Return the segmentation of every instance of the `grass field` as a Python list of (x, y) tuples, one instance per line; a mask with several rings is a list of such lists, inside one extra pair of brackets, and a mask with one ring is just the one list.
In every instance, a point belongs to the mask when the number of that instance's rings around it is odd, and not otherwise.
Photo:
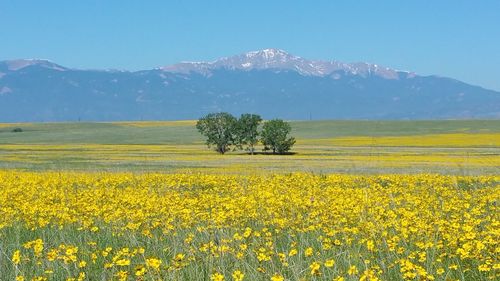
[[(33, 281), (134, 280), (272, 280), (349, 280), (500, 280), (500, 214), (498, 207), (500, 196), (500, 121), (292, 121), (297, 142), (291, 155), (249, 155), (240, 151), (219, 155), (205, 146), (192, 121), (23, 124), (0, 124), (0, 280)], [(22, 128), (23, 132), (11, 132), (16, 127)]]
[[(297, 154), (290, 156), (248, 155), (240, 151), (221, 156), (208, 149), (203, 143), (203, 139), (194, 127), (195, 121), (88, 123), (2, 124), (0, 128), (0, 168), (36, 170), (126, 171), (142, 172), (146, 171), (171, 172), (250, 173), (275, 172), (286, 173), (299, 171), (321, 173), (437, 173), (460, 174), (496, 174), (500, 165), (500, 121), (468, 121), (292, 121), (293, 134), (298, 139), (293, 151)], [(24, 130), (21, 134), (11, 132), (14, 127), (20, 127)]]

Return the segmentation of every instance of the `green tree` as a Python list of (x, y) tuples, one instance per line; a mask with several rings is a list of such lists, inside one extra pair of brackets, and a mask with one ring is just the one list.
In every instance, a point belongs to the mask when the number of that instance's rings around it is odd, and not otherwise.
[(238, 120), (236, 128), (237, 140), (237, 145), (241, 150), (245, 144), (248, 147), (246, 148), (253, 156), (254, 152), (254, 147), (257, 143), (259, 134), (258, 131), (258, 127), (262, 119), (259, 115), (253, 114), (242, 114)]
[(230, 114), (225, 112), (219, 113), (211, 113), (199, 119), (196, 126), (199, 132), (207, 138), (206, 143), (209, 147), (215, 147), (215, 150), (221, 154), (223, 154), (229, 150), (231, 145), (235, 144), (235, 130), (237, 121), (235, 117)]
[(282, 154), (290, 150), (295, 143), (295, 138), (287, 136), (291, 132), (291, 128), (290, 124), (280, 119), (274, 119), (264, 123), (261, 134), (261, 141), (264, 146), (264, 151), (271, 150), (275, 153)]

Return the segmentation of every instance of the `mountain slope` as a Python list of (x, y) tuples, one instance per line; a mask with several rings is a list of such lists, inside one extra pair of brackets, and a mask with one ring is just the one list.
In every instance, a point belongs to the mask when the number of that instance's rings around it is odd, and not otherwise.
[(258, 113), (267, 118), (279, 117), (289, 119), (424, 119), (467, 118), (500, 118), (500, 93), (464, 83), (453, 79), (434, 76), (423, 76), (366, 63), (349, 64), (336, 61), (313, 61), (298, 57), (277, 49), (268, 49), (220, 59), (213, 62), (185, 62), (170, 66), (136, 72), (83, 70), (67, 68), (45, 60), (20, 60), (0, 62), (0, 122), (39, 121), (72, 121), (76, 120), (97, 121), (163, 119), (195, 119), (209, 112), (227, 111), (237, 114), (248, 112)]

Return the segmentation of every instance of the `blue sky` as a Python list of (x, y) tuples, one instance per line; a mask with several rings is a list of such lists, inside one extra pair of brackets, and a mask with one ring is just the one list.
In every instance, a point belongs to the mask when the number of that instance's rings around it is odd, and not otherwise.
[(218, 0), (194, 1), (137, 1), (120, 0), (54, 1), (0, 0), (0, 60), (19, 58), (46, 58), (68, 67), (102, 69), (109, 68), (133, 70), (148, 69), (185, 60), (208, 60), (264, 48), (279, 48), (305, 58), (330, 60), (334, 59), (346, 62), (365, 61), (404, 70), (411, 70), (423, 75), (437, 74), (454, 78), (491, 89), (500, 90), (500, 0), (468, 1), (461, 0), (447, 1), (289, 1), (235, 1)]

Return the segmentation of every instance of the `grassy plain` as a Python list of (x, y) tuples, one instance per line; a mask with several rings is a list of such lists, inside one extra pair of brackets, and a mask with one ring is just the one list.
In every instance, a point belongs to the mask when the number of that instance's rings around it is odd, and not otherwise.
[[(292, 155), (249, 155), (238, 150), (221, 156), (205, 146), (192, 121), (87, 123), (0, 124), (0, 280), (33, 281), (58, 280), (74, 281), (93, 280), (272, 280), (350, 280), (500, 280), (500, 214), (498, 207), (500, 196), (500, 121), (292, 121), (297, 142)], [(11, 132), (16, 127), (22, 128), (23, 132)]]
[[(321, 173), (437, 173), (460, 174), (488, 174), (497, 173), (500, 166), (500, 121), (466, 120), (458, 121), (292, 121), (293, 133), (298, 142), (293, 150), (296, 154), (283, 156), (263, 155), (252, 156), (240, 151), (233, 152), (226, 156), (217, 155), (203, 144), (203, 140), (194, 127), (195, 121), (176, 121), (97, 123), (82, 123), (2, 124), (0, 128), (0, 168), (8, 168), (34, 170), (129, 171), (139, 172), (152, 171), (169, 173), (174, 172), (246, 173), (286, 173), (299, 171)], [(21, 127), (24, 131), (20, 133), (11, 132), (14, 127)]]

